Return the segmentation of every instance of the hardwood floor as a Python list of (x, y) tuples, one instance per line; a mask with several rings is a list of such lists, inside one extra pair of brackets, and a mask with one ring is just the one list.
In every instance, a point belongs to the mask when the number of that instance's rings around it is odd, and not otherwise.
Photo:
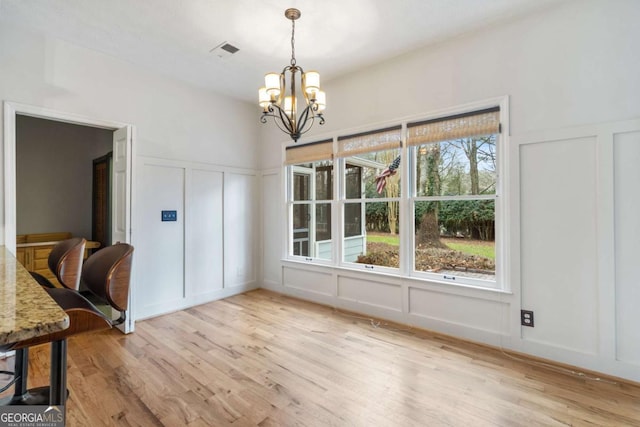
[[(296, 426), (640, 426), (640, 386), (606, 380), (598, 381), (534, 362), (525, 362), (496, 350), (397, 325), (389, 325), (261, 290), (136, 323), (136, 333), (126, 336), (115, 330), (69, 339), (67, 426), (78, 426)], [(48, 345), (31, 349), (30, 387), (48, 384)], [(0, 363), (11, 367), (13, 360)]]

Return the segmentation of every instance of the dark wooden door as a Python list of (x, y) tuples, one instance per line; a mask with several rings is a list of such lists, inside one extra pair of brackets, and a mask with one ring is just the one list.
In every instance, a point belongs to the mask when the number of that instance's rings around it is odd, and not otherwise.
[(111, 185), (112, 163), (112, 151), (104, 156), (93, 160), (93, 198), (92, 221), (92, 240), (102, 243), (100, 247), (110, 246), (112, 242), (111, 235)]

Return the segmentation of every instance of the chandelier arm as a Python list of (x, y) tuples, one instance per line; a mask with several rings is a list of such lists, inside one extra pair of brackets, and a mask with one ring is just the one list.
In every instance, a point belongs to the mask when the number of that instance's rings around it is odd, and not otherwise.
[(298, 128), (297, 113), (298, 115), (297, 106), (297, 101), (298, 97), (296, 91), (296, 78), (295, 73), (297, 70), (292, 72), (291, 79), (291, 92), (290, 92), (292, 100), (291, 105), (291, 110), (289, 118), (292, 120), (293, 125), (292, 127), (297, 130)]
[[(315, 118), (320, 116), (313, 116), (308, 119), (312, 122), (311, 123), (304, 131), (299, 132), (299, 135), (302, 135), (306, 133), (311, 130), (313, 123), (315, 123)], [(321, 120), (319, 124), (323, 124), (323, 120)]]
[(313, 114), (306, 119), (305, 118), (305, 122), (310, 121), (310, 123), (308, 127), (302, 131), (298, 132), (301, 134), (304, 134), (310, 130), (315, 122), (316, 118), (320, 119), (319, 120), (318, 124), (322, 126), (325, 122), (325, 120), (322, 114)]
[[(277, 111), (279, 115), (273, 115), (274, 119), (280, 128), (282, 130), (290, 134), (294, 134), (296, 130), (292, 121), (283, 109), (279, 105), (275, 104), (273, 106)], [(282, 124), (282, 126), (279, 125)], [(284, 130), (283, 128), (284, 125)]]
[[(298, 127), (299, 133), (305, 133), (310, 128), (305, 128), (307, 123), (309, 120), (309, 112), (310, 110), (308, 106), (304, 109), (304, 110), (300, 116), (298, 124)], [(311, 115), (311, 119), (313, 119), (313, 115), (312, 117)], [(312, 124), (313, 120), (312, 121), (310, 124)]]
[(285, 73), (286, 67), (280, 75), (280, 92), (278, 96), (277, 103), (279, 105), (281, 105), (285, 97), (286, 73), (285, 75)]
[(305, 105), (310, 105), (310, 101), (306, 90), (306, 77), (304, 71), (302, 67), (298, 67), (301, 73), (301, 83), (303, 96), (305, 100)]
[(278, 116), (272, 116), (274, 119), (274, 121), (277, 126), (281, 131), (290, 135), (293, 133), (287, 128), (283, 127), (283, 122), (280, 120), (279, 120)]
[[(263, 111), (260, 121), (262, 123), (266, 123), (268, 117), (271, 117), (281, 131), (292, 134), (294, 130), (291, 126), (291, 122), (288, 117), (283, 111), (277, 104), (272, 104), (267, 107), (267, 111)], [(277, 109), (278, 114), (275, 113)]]
[[(270, 114), (264, 113), (262, 119), (261, 119), (262, 123), (266, 123), (267, 121), (267, 117), (271, 117), (276, 125), (281, 131), (290, 135), (292, 135), (292, 133), (288, 128), (283, 126), (283, 122), (281, 118), (277, 115), (274, 113)], [(262, 120), (263, 118), (264, 120), (263, 122)]]

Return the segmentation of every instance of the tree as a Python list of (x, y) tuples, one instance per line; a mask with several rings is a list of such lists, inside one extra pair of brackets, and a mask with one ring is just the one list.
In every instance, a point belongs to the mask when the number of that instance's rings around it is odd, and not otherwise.
[[(486, 165), (495, 171), (495, 140), (494, 136), (485, 136), (457, 140), (457, 142), (462, 149), (468, 161), (469, 167), (470, 191), (470, 195), (477, 195), (485, 193), (495, 186), (495, 179), (489, 184), (489, 188), (481, 189), (480, 184), (479, 163)], [(482, 220), (483, 226), (475, 226), (469, 227), (469, 231), (471, 239), (477, 239), (486, 240), (493, 237), (493, 233), (487, 233), (486, 221)], [(477, 218), (477, 212), (473, 211), (474, 218), (469, 218), (466, 223), (476, 222), (480, 222)]]
[[(441, 148), (439, 143), (424, 145), (419, 148), (417, 154), (417, 161), (421, 168), (419, 175), (425, 174), (425, 179), (419, 181), (419, 193), (428, 196), (437, 196), (441, 194), (441, 179), (440, 174), (441, 152)], [(441, 248), (447, 247), (440, 240), (440, 229), (438, 219), (439, 202), (431, 202), (426, 205), (426, 209), (422, 215), (416, 238), (416, 244), (418, 245)]]
[(486, 194), (495, 184), (495, 179), (490, 183), (489, 188), (481, 188), (480, 183), (479, 164), (485, 165), (486, 168), (495, 172), (495, 136), (491, 135), (481, 137), (469, 138), (457, 140), (456, 143), (463, 151), (468, 161), (469, 166), (470, 190), (470, 195)]
[(462, 146), (464, 152), (469, 162), (469, 171), (470, 183), (471, 187), (470, 190), (470, 194), (475, 195), (479, 194), (480, 189), (479, 188), (478, 163), (478, 150), (477, 139), (470, 138), (470, 139), (461, 140), (460, 142)]
[[(399, 211), (399, 203), (396, 201), (387, 201), (387, 217), (389, 232), (393, 235), (395, 235), (397, 230)], [(399, 196), (399, 186), (400, 174), (398, 173), (386, 177), (385, 194), (387, 198), (395, 198)], [(379, 162), (384, 164), (389, 165), (396, 159), (398, 152), (389, 150), (380, 153), (380, 157)]]
[(494, 200), (473, 200), (469, 201), (455, 200), (450, 200), (441, 202), (439, 213), (439, 220), (446, 232), (452, 235), (461, 234), (477, 239), (487, 241), (495, 239), (495, 220), (494, 216), (495, 206)]

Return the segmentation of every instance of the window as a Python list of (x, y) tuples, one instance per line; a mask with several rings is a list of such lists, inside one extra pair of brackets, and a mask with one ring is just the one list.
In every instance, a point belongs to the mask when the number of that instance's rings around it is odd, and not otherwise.
[(506, 167), (501, 157), (504, 140), (500, 133), (501, 107), (484, 103), (492, 107), (428, 120), (404, 122), (396, 126), (349, 135), (339, 135), (335, 140), (287, 147), (286, 158), (289, 188), (288, 197), (289, 244), (288, 253), (291, 258), (304, 257), (305, 261), (321, 260), (326, 264), (427, 280), (491, 288), (500, 288), (505, 254), (500, 243), (504, 227), (501, 223), (504, 211), (501, 178)]
[(436, 275), (445, 280), (462, 280), (467, 283), (495, 282), (495, 220), (497, 189), (497, 141), (499, 129), (499, 108), (486, 110), (415, 123), (407, 124), (407, 144), (410, 148), (413, 161), (413, 184), (411, 201), (415, 229), (414, 240), (414, 272)]
[(290, 184), (288, 200), (290, 215), (290, 233), (289, 255), (308, 258), (331, 259), (332, 255), (332, 231), (331, 210), (333, 195), (333, 167), (332, 140), (296, 146), (287, 147), (286, 154), (286, 163), (290, 165)]
[(339, 151), (338, 156), (342, 158), (344, 190), (341, 202), (344, 230), (342, 242), (342, 261), (348, 263), (358, 263), (371, 270), (375, 266), (399, 269), (399, 236), (400, 228), (399, 213), (401, 150), (401, 126), (352, 135), (338, 138)]

